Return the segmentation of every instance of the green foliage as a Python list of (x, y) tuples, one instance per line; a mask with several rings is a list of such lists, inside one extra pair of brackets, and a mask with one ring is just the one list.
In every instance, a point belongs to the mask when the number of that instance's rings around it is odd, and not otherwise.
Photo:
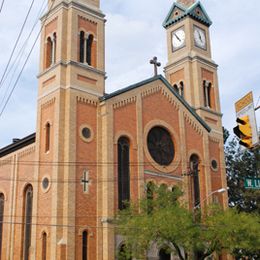
[[(225, 151), (227, 175), (227, 179), (229, 190), (229, 207), (235, 207), (240, 212), (245, 212), (258, 214), (258, 218), (260, 218), (260, 191), (254, 190), (248, 190), (244, 188), (244, 179), (247, 177), (255, 177), (258, 175), (260, 178), (259, 169), (259, 155), (259, 151), (252, 152), (248, 150), (244, 150), (238, 145), (238, 141), (236, 137), (229, 142), (225, 144)], [(251, 259), (260, 259), (260, 250), (256, 251), (242, 249), (237, 246), (234, 250), (235, 256), (239, 259), (243, 257), (248, 257)], [(226, 129), (224, 132), (226, 136), (230, 136)]]
[[(172, 191), (168, 190), (165, 186), (160, 187), (153, 187), (153, 200), (151, 196), (136, 203), (130, 203), (128, 208), (119, 212), (116, 223), (117, 225), (117, 233), (125, 237), (125, 254), (139, 259), (144, 259), (147, 251), (152, 243), (157, 243), (158, 248), (166, 248), (170, 251), (179, 256), (179, 259), (192, 259), (194, 252), (200, 255), (199, 259), (204, 259), (214, 253), (221, 253), (223, 249), (232, 253), (236, 248), (241, 248), (245, 251), (258, 249), (260, 244), (260, 226), (258, 216), (251, 214), (244, 213), (238, 214), (237, 210), (231, 209), (224, 211), (218, 207), (212, 207), (202, 214), (201, 222), (195, 221), (194, 215), (180, 201), (181, 191), (177, 188)], [(124, 255), (122, 259), (127, 259)]]
[(233, 138), (229, 143), (225, 145), (226, 168), (227, 174), (227, 179), (229, 190), (229, 205), (232, 207), (237, 207), (239, 211), (250, 212), (256, 212), (260, 215), (260, 191), (246, 190), (244, 187), (244, 179), (247, 177), (256, 177), (257, 173), (257, 160), (254, 153), (248, 150), (242, 150), (238, 144), (237, 138)]

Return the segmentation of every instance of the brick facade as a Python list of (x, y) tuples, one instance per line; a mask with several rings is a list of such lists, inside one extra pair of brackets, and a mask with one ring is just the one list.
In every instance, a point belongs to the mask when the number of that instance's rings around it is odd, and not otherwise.
[[(173, 53), (169, 54), (170, 67), (166, 69), (166, 79), (161, 76), (154, 77), (111, 94), (105, 96), (104, 47), (104, 16), (98, 9), (99, 1), (90, 0), (84, 5), (81, 0), (76, 0), (67, 9), (63, 1), (56, 2), (60, 7), (48, 17), (42, 37), (37, 116), (36, 139), (26, 138), (0, 150), (0, 192), (6, 197), (1, 260), (21, 259), (23, 239), (24, 188), (30, 183), (33, 188), (33, 208), (30, 255), (31, 260), (41, 259), (43, 247), (43, 232), (47, 235), (46, 251), (47, 259), (82, 259), (82, 235), (85, 230), (88, 235), (88, 260), (114, 260), (117, 248), (123, 241), (122, 237), (116, 236), (114, 226), (111, 222), (118, 209), (118, 139), (124, 135), (130, 142), (130, 200), (137, 200), (144, 196), (146, 184), (151, 181), (158, 185), (165, 184), (170, 187), (178, 185), (184, 190), (184, 199), (193, 210), (192, 178), (190, 174), (190, 157), (194, 154), (198, 156), (200, 164), (199, 172), (200, 198), (207, 203), (213, 199), (207, 197), (211, 192), (226, 186), (221, 125), (216, 71), (196, 61), (192, 65), (188, 62), (176, 65), (171, 59)], [(174, 144), (174, 158), (170, 164), (166, 166), (155, 162), (151, 155), (147, 146), (147, 137), (150, 129), (158, 125), (168, 131)], [(79, 63), (79, 30), (93, 33), (95, 39), (92, 52), (95, 61), (93, 66)], [(46, 35), (57, 32), (56, 63), (46, 70), (44, 66)], [(202, 83), (205, 79), (213, 82), (214, 92), (214, 106), (211, 111), (200, 109), (202, 105)], [(183, 99), (173, 90), (172, 83), (184, 81), (185, 94)], [(46, 151), (46, 124), (50, 124), (50, 147)], [(219, 195), (218, 200), (225, 208), (227, 203), (226, 195)], [(211, 165), (212, 160), (217, 161), (217, 167), (213, 169)], [(182, 1), (185, 5), (194, 1)], [(5, 222), (13, 223), (8, 226)]]

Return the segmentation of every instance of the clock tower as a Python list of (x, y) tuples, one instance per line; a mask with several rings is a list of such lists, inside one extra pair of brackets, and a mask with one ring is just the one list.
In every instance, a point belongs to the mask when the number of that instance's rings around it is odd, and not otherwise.
[(178, 0), (173, 5), (164, 22), (163, 25), (167, 32), (168, 56), (168, 62), (165, 68), (166, 77), (176, 91), (184, 98), (215, 132), (222, 135), (222, 128), (219, 95), (217, 71), (217, 64), (212, 60), (209, 28), (212, 23), (209, 17), (201, 3), (194, 0)]

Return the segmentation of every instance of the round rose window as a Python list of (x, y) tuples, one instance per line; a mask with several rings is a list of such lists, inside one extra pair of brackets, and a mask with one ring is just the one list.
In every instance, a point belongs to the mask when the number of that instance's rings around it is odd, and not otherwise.
[(161, 127), (154, 127), (149, 131), (147, 139), (148, 149), (150, 154), (154, 161), (158, 163), (159, 165), (166, 166), (170, 165), (174, 158), (174, 146), (170, 133), (165, 129)]

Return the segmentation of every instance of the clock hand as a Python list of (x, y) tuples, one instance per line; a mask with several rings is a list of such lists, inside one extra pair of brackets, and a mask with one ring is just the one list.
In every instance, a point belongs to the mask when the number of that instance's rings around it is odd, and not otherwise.
[(199, 34), (200, 41), (202, 42), (202, 38), (200, 32), (198, 32)]
[(175, 37), (181, 42), (181, 39), (177, 36), (178, 35), (174, 33)]

